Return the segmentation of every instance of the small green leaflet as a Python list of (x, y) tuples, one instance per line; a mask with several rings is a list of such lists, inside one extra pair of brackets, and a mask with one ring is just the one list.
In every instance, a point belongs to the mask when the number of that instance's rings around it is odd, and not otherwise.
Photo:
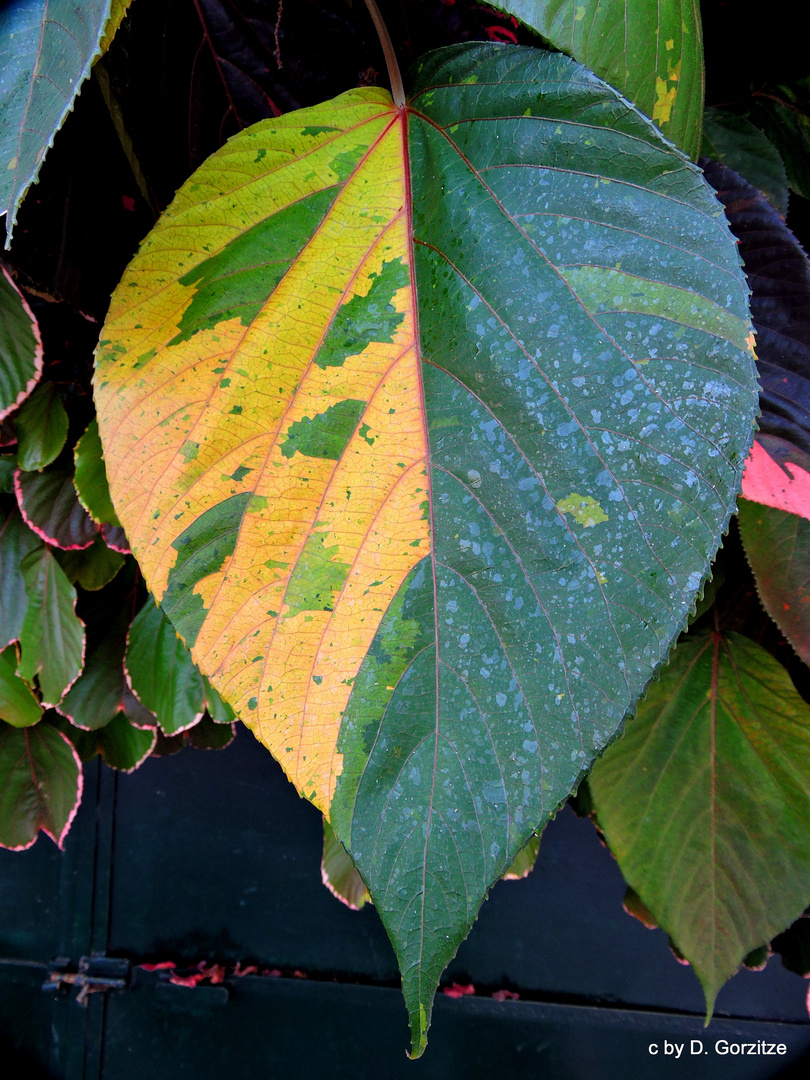
[(113, 507), (109, 492), (97, 422), (95, 417), (78, 441), (74, 450), (74, 462), (75, 466), (74, 481), (79, 500), (90, 515), (99, 525), (105, 523), (120, 527), (120, 523)]
[(205, 708), (205, 691), (202, 677), (192, 660), (189, 652), (162, 611), (149, 599), (133, 621), (129, 634), (126, 655), (126, 671), (131, 688), (145, 707), (154, 713), (163, 732), (170, 736), (185, 731), (200, 720)]

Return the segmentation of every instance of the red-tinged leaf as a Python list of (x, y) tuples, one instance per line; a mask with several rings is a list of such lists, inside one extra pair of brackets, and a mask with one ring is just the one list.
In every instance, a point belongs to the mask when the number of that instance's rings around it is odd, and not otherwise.
[(632, 888), (627, 887), (623, 901), (623, 909), (630, 915), (638, 920), (648, 929), (656, 929), (658, 925), (656, 921), (646, 906), (638, 895)]
[(41, 373), (43, 352), (38, 324), (30, 308), (5, 267), (0, 266), (0, 421), (25, 400), (33, 389)]
[(810, 455), (810, 281), (810, 265), (803, 249), (782, 218), (759, 191), (726, 166), (705, 159), (702, 163), (705, 175), (724, 207), (731, 230), (737, 238), (751, 295), (751, 313), (756, 336), (757, 366), (761, 384), (760, 402), (762, 410), (759, 426), (760, 433), (783, 439)]
[(810, 523), (805, 516), (800, 516), (741, 498), (738, 509), (738, 523), (746, 554), (753, 571), (759, 596), (765, 609), (805, 663), (810, 664)]
[(110, 549), (121, 554), (126, 555), (131, 554), (131, 550), (124, 531), (121, 527), (104, 523), (101, 527), (101, 533), (105, 543)]
[(25, 556), (40, 544), (38, 539), (25, 524), (20, 515), (15, 500), (0, 495), (0, 647), (4, 648), (11, 642), (19, 639), (27, 606), (25, 584), (20, 565)]
[(127, 686), (124, 692), (123, 701), (123, 711), (128, 720), (136, 727), (144, 729), (153, 729), (158, 727), (157, 717), (144, 706)]
[(18, 442), (17, 459), (22, 470), (40, 470), (55, 460), (64, 446), (68, 431), (68, 417), (55, 384), (50, 381), (40, 385), (23, 404), (15, 421)]
[(81, 672), (84, 660), (84, 626), (75, 613), (76, 593), (48, 548), (41, 545), (26, 556), (21, 565), (26, 588), (28, 604), (20, 636), (21, 656), (18, 674), (30, 684), (37, 675), (44, 707), (56, 706)]
[(475, 995), (475, 988), (473, 984), (460, 984), (454, 983), (448, 986), (442, 988), (444, 995), (450, 998), (457, 999), (462, 997)]
[(142, 970), (149, 972), (164, 970), (174, 970), (177, 966), (175, 962), (167, 961), (154, 963), (146, 963), (138, 965)]
[(810, 471), (789, 459), (799, 456), (790, 444), (773, 436), (766, 438), (758, 436), (755, 440), (745, 466), (742, 483), (742, 494), (746, 500), (810, 519)]
[(43, 723), (31, 728), (18, 729), (0, 723), (0, 845), (15, 850), (24, 850), (34, 843), (40, 830), (46, 833), (61, 848), (80, 802), (83, 783), (80, 760), (69, 740), (51, 725)]
[(503, 1002), (509, 1000), (518, 1000), (520, 996), (519, 993), (505, 989), (501, 989), (492, 993), (492, 998), (500, 1002)]
[(14, 480), (17, 499), (23, 518), (31, 529), (46, 542), (65, 550), (78, 550), (90, 547), (98, 536), (99, 528), (79, 502), (73, 483), (72, 470), (55, 467), (41, 472), (30, 472), (17, 469)]

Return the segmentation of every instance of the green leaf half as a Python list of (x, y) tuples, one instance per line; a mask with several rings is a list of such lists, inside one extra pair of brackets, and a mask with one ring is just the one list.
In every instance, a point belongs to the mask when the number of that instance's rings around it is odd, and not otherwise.
[(33, 727), (18, 729), (0, 722), (0, 846), (22, 851), (34, 844), (41, 829), (61, 848), (80, 801), (83, 783), (80, 760), (69, 740), (50, 724), (40, 723)]

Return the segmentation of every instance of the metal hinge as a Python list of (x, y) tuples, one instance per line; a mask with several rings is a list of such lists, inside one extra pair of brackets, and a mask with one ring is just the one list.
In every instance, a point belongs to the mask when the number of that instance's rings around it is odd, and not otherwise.
[(129, 984), (130, 968), (130, 960), (91, 954), (80, 958), (75, 970), (72, 962), (65, 958), (57, 958), (48, 967), (48, 977), (41, 987), (45, 991), (66, 993), (72, 988), (77, 988), (76, 1003), (86, 1006), (88, 996), (93, 993), (127, 989)]

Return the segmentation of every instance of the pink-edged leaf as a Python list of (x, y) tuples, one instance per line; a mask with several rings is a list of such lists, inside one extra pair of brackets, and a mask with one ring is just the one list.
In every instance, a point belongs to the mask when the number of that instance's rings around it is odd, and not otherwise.
[(758, 436), (755, 440), (745, 466), (742, 483), (742, 494), (747, 500), (810, 519), (810, 470), (796, 463), (795, 459), (800, 456), (788, 442), (773, 436), (767, 437)]
[(127, 685), (123, 697), (123, 711), (130, 723), (137, 727), (144, 729), (157, 729), (158, 725), (156, 716), (141, 703)]
[(110, 549), (118, 553), (125, 555), (131, 554), (131, 550), (124, 531), (120, 526), (110, 525), (105, 523), (101, 527), (101, 533), (105, 543)]
[(19, 639), (27, 606), (25, 583), (20, 567), (22, 559), (39, 544), (38, 539), (25, 524), (13, 499), (0, 495), (0, 647), (4, 648), (11, 642)]
[(46, 833), (61, 848), (80, 803), (83, 783), (80, 760), (68, 738), (50, 724), (40, 723), (34, 727), (19, 729), (0, 723), (0, 845), (15, 850), (24, 850), (34, 843), (40, 830)]
[(30, 684), (37, 675), (45, 708), (56, 706), (79, 675), (83, 667), (85, 638), (83, 624), (75, 613), (76, 593), (46, 545), (41, 545), (26, 556), (21, 565), (28, 603), (20, 636), (21, 654), (18, 674)]
[(33, 313), (5, 267), (0, 265), (0, 421), (4, 418), (26, 399), (36, 384), (42, 371), (43, 357), (42, 342), (38, 325)]
[(99, 527), (91, 518), (79, 501), (73, 483), (72, 470), (55, 466), (40, 473), (17, 470), (14, 481), (18, 504), (23, 517), (29, 527), (48, 543), (66, 550), (78, 550), (91, 547), (99, 533)]

